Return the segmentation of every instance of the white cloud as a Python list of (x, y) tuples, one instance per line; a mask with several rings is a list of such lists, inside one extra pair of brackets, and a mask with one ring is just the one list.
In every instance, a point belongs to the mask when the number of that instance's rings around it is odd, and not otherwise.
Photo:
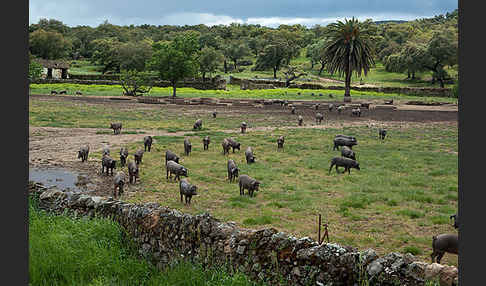
[(171, 25), (193, 25), (204, 24), (208, 26), (219, 25), (228, 25), (231, 23), (239, 23), (243, 24), (244, 22), (243, 20), (224, 15), (215, 15), (207, 13), (177, 13), (168, 15), (157, 20), (156, 22)]

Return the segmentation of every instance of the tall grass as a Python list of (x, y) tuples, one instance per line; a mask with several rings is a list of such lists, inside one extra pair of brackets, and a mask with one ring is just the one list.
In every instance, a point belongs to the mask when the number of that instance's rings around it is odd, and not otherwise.
[(258, 285), (239, 272), (231, 276), (223, 268), (215, 268), (205, 269), (202, 265), (183, 261), (176, 263), (162, 271), (146, 261), (138, 257), (136, 247), (130, 240), (125, 238), (124, 231), (118, 224), (108, 219), (100, 218), (76, 218), (66, 215), (54, 215), (39, 209), (35, 198), (29, 196), (29, 285), (195, 285)]

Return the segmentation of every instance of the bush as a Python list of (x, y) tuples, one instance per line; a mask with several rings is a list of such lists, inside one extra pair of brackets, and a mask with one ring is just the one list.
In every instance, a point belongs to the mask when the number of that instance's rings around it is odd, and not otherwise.
[(419, 255), (423, 253), (422, 249), (419, 248), (415, 246), (408, 246), (404, 248), (403, 252), (405, 253), (409, 253), (413, 255)]

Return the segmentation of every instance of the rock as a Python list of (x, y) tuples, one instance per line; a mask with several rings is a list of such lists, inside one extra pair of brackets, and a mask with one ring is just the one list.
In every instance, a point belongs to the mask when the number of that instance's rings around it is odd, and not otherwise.
[(378, 256), (374, 250), (372, 249), (367, 249), (361, 253), (361, 257), (363, 265), (367, 265), (372, 261), (378, 258)]
[(425, 271), (427, 264), (428, 263), (420, 262), (413, 262), (409, 264), (408, 265), (405, 271), (405, 275), (413, 278), (417, 280), (423, 280), (423, 279), (425, 275)]
[(292, 272), (293, 275), (297, 276), (301, 276), (301, 274), (299, 268), (300, 267), (293, 267)]
[(241, 254), (239, 255), (243, 255), (245, 251), (246, 247), (247, 246), (241, 245), (240, 244), (237, 248), (236, 253)]
[(367, 267), (367, 271), (370, 277), (376, 276), (378, 274), (383, 270), (383, 265), (378, 260), (374, 260), (374, 261), (370, 263)]
[(245, 239), (244, 239), (240, 241), (239, 241), (238, 245), (243, 246), (245, 246), (249, 244), (249, 241)]
[(436, 263), (428, 264), (425, 270), (425, 274), (424, 278), (427, 280), (433, 280), (434, 277), (437, 277), (444, 266), (440, 264)]
[(405, 266), (405, 263), (403, 259), (399, 259), (397, 260), (390, 266), (391, 270), (395, 272), (399, 272), (402, 267)]
[(439, 275), (440, 286), (447, 286), (458, 285), (454, 283), (456, 282), (455, 281), (458, 277), (458, 270), (456, 267), (452, 266), (444, 266), (440, 272)]
[(65, 197), (66, 195), (60, 190), (56, 188), (51, 188), (53, 189), (49, 189), (40, 194), (39, 198), (41, 199), (39, 200), (47, 200), (61, 198), (61, 199)]

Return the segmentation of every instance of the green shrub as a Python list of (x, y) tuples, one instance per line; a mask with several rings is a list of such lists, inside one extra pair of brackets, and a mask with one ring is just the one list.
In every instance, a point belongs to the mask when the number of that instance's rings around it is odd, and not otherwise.
[(423, 250), (415, 246), (408, 246), (404, 248), (403, 252), (405, 253), (409, 253), (413, 255), (419, 255), (423, 253)]

